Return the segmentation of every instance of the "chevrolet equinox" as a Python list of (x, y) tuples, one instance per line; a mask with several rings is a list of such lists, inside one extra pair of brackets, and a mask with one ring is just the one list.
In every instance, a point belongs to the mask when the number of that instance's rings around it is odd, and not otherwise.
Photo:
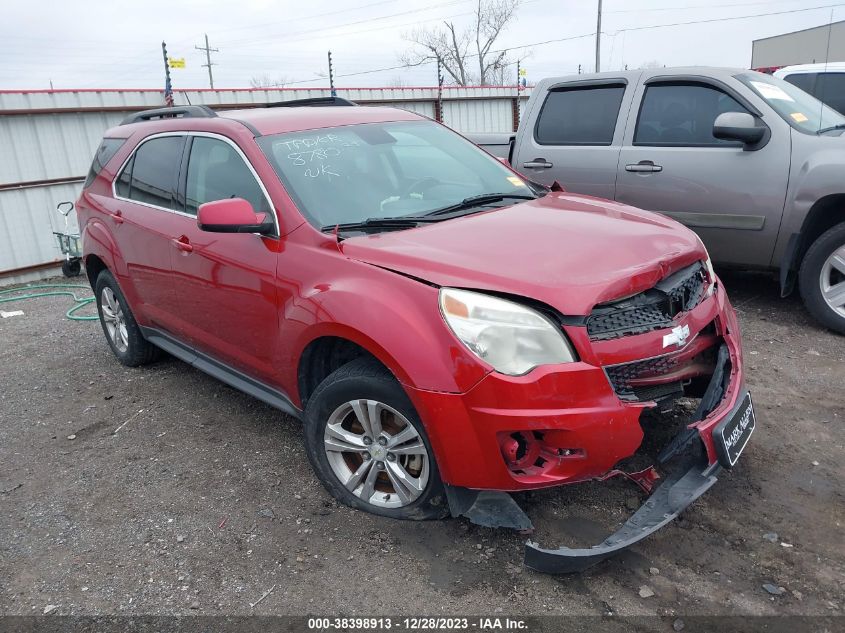
[(135, 113), (105, 134), (78, 203), (85, 264), (107, 342), (120, 363), (133, 367), (153, 361), (162, 350), (301, 420), (308, 457), (319, 480), (336, 499), (352, 507), (397, 519), (423, 519), (462, 515), (483, 525), (530, 530), (531, 522), (507, 493), (624, 475), (651, 496), (617, 533), (590, 549), (546, 548), (527, 542), (526, 564), (548, 572), (567, 572), (585, 568), (659, 529), (714, 484), (719, 470), (733, 466), (755, 427), (751, 398), (744, 386), (738, 321), (699, 237), (672, 219), (617, 203), (533, 183), (446, 127), (407, 111), (328, 98), (217, 112), (203, 106), (171, 107)]

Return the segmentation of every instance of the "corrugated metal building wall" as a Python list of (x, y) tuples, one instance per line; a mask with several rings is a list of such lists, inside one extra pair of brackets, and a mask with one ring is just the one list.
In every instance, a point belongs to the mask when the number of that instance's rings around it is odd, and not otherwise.
[[(156, 90), (64, 90), (60, 91), (0, 91), (0, 284), (31, 277), (60, 260), (61, 255), (51, 232), (64, 229), (64, 220), (54, 211), (58, 202), (77, 199), (94, 152), (105, 130), (119, 123), (127, 113), (163, 105), (163, 92)], [(508, 132), (515, 129), (516, 87), (448, 87), (443, 90), (442, 121), (459, 132)], [(327, 96), (327, 89), (273, 89), (197, 90), (175, 91), (176, 104), (204, 104), (219, 108), (247, 107), (285, 100)], [(365, 105), (398, 106), (436, 119), (438, 98), (436, 86), (410, 88), (365, 88), (337, 89), (338, 95)], [(524, 103), (530, 94), (529, 88), (519, 94)], [(76, 230), (75, 215), (71, 214), (72, 229)]]

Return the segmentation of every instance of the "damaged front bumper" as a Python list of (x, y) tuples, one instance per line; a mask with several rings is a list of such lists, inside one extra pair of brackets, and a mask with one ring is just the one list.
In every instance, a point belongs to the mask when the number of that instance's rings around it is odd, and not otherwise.
[[(739, 384), (731, 385), (730, 359), (725, 345), (719, 351), (717, 365), (699, 406), (693, 414), (689, 425), (665, 447), (658, 457), (660, 464), (672, 464), (664, 478), (659, 478), (653, 466), (633, 474), (614, 469), (599, 479), (603, 480), (615, 475), (624, 475), (651, 494), (642, 506), (616, 531), (599, 544), (588, 548), (559, 547), (549, 550), (530, 540), (525, 544), (525, 564), (532, 569), (547, 573), (574, 573), (582, 571), (642, 540), (676, 518), (680, 513), (714, 485), (722, 468), (731, 468), (753, 432), (755, 423), (750, 394)], [(452, 514), (465, 516), (475, 523), (489, 527), (506, 527), (528, 533), (534, 531), (530, 519), (506, 492), (468, 490), (447, 486), (447, 496)]]
[(647, 537), (674, 519), (686, 508), (716, 483), (720, 464), (702, 465), (701, 460), (687, 459), (683, 465), (672, 472), (655, 489), (650, 497), (625, 523), (621, 528), (599, 544), (588, 548), (576, 548), (560, 547), (556, 549), (544, 549), (530, 539), (525, 546), (525, 564), (532, 569), (547, 573), (573, 573), (582, 571)]

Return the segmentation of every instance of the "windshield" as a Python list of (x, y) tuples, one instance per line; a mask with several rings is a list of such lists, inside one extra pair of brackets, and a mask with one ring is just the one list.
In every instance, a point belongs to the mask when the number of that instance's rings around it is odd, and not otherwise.
[(786, 121), (793, 127), (805, 133), (816, 134), (819, 130), (840, 125), (845, 125), (845, 117), (801, 89), (785, 81), (771, 76), (756, 73), (739, 75), (739, 79), (753, 90)]
[(261, 137), (257, 141), (301, 211), (311, 223), (320, 228), (381, 218), (416, 216), (457, 204), (473, 196), (490, 193), (535, 197), (526, 183), (503, 165), (468, 141), (440, 125), (427, 121), (361, 124)]

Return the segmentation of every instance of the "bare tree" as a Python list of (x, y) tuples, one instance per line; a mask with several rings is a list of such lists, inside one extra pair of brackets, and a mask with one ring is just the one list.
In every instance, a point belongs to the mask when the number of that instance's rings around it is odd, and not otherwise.
[(283, 88), (289, 81), (288, 77), (284, 76), (281, 76), (277, 78), (273, 78), (266, 73), (260, 76), (253, 76), (250, 80), (250, 86), (253, 88)]
[(508, 64), (506, 52), (492, 50), (495, 42), (514, 17), (521, 0), (477, 0), (472, 24), (462, 29), (453, 22), (444, 22), (443, 26), (417, 29), (404, 37), (417, 46), (399, 57), (402, 62), (411, 66), (438, 60), (453, 82), (459, 85), (467, 85), (475, 81), (482, 84), (504, 84), (505, 70)]
[(383, 83), (387, 87), (393, 87), (402, 88), (408, 85), (406, 79), (401, 75), (397, 74), (385, 82)]

